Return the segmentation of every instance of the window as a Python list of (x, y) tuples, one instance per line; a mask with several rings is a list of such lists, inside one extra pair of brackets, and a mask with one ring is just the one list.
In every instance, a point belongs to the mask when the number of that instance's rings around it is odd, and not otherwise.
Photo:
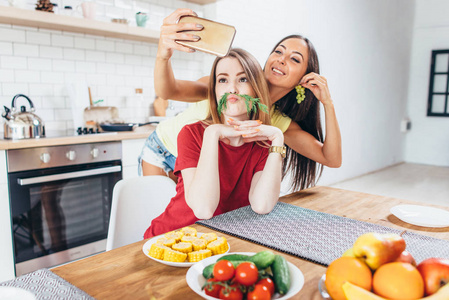
[(431, 68), (429, 90), (428, 106), (427, 111), (427, 116), (440, 116), (449, 117), (449, 105), (448, 101), (449, 89), (449, 50), (433, 50), (432, 53)]

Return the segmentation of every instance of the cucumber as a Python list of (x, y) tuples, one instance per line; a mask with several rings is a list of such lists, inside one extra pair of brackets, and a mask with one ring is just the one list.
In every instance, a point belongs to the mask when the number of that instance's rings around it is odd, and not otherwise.
[(213, 277), (213, 268), (215, 264), (215, 263), (209, 265), (204, 268), (202, 273), (204, 278), (208, 279)]
[(249, 258), (249, 261), (253, 262), (259, 270), (263, 270), (271, 266), (275, 259), (275, 254), (272, 252), (268, 250), (264, 251), (262, 251), (257, 253)]
[(275, 282), (276, 289), (281, 295), (285, 295), (288, 291), (291, 285), (291, 279), (289, 269), (287, 262), (283, 256), (279, 255), (275, 255), (274, 261), (272, 265), (271, 264), (271, 269), (273, 274), (274, 284)]
[(259, 270), (263, 270), (269, 267), (273, 262), (275, 257), (274, 253), (268, 250), (264, 251), (262, 251), (255, 254), (251, 256), (240, 254), (231, 254), (220, 257), (217, 261), (225, 259), (231, 261), (244, 261), (242, 260), (253, 262)]
[[(215, 264), (215, 263), (209, 265), (204, 268), (202, 273), (204, 278), (208, 279), (213, 277), (213, 271)], [(251, 262), (247, 260), (229, 260), (233, 265), (235, 269), (240, 263), (245, 262)]]
[(225, 255), (219, 258), (217, 261), (223, 260), (234, 261), (247, 260), (251, 257), (249, 255), (235, 254), (228, 254), (230, 255)]

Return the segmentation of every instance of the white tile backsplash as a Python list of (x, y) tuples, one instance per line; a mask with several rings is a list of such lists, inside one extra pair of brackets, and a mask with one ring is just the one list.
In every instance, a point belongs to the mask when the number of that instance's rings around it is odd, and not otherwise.
[(27, 58), (23, 57), (9, 56), (1, 56), (0, 59), (0, 68), (5, 69), (27, 69)]
[[(154, 67), (157, 50), (157, 44), (85, 34), (5, 24), (0, 24), (0, 104), (10, 107), (12, 98), (18, 93), (22, 93), (30, 97), (36, 108), (36, 112), (45, 122), (47, 130), (72, 128), (73, 124), (70, 100), (65, 85), (77, 82), (81, 82), (91, 87), (93, 101), (103, 99), (102, 105), (113, 105), (119, 108), (120, 117), (126, 121), (145, 122), (152, 109), (151, 105), (155, 97), (154, 86)], [(191, 8), (202, 16), (203, 6), (176, 0), (152, 0), (148, 1), (126, 0), (97, 0), (97, 20), (109, 22), (111, 18), (126, 18), (130, 21), (129, 26), (135, 26), (134, 14), (139, 11), (147, 12), (150, 16), (146, 28), (159, 30), (164, 18), (178, 8), (184, 7)], [(176, 76), (182, 79), (195, 80), (202, 76), (204, 53), (186, 54), (175, 52), (173, 65)], [(74, 10), (72, 15), (82, 18), (80, 12), (75, 10), (82, 0), (55, 0), (61, 8), (65, 5), (71, 5)], [(171, 101), (169, 114), (175, 114), (186, 108), (186, 103)], [(143, 101), (131, 101), (136, 88), (143, 88)], [(8, 5), (7, 1), (1, 0), (0, 5)]]
[(29, 44), (49, 45), (51, 44), (51, 36), (49, 33), (37, 32), (26, 30), (26, 42)]
[(11, 42), (0, 42), (0, 55), (12, 55), (13, 53), (13, 43)]

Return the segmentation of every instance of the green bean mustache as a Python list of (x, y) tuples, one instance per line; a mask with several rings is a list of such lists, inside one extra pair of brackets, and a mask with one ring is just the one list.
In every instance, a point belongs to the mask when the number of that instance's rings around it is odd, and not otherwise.
[[(261, 103), (259, 98), (254, 98), (248, 95), (242, 94), (236, 94), (234, 95), (239, 96), (243, 98), (245, 102), (247, 110), (247, 114), (249, 117), (251, 113), (256, 113), (258, 109), (264, 112), (268, 114), (268, 110), (267, 106)], [(227, 97), (232, 93), (225, 93), (220, 99), (218, 104), (217, 111), (219, 116), (221, 116), (222, 112), (226, 110), (227, 108)]]

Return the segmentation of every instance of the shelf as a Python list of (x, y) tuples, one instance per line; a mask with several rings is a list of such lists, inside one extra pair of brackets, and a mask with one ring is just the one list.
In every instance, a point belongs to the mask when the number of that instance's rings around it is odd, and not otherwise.
[(61, 15), (57, 15), (53, 13), (31, 10), (20, 9), (12, 7), (0, 6), (0, 23), (24, 26), (79, 33), (123, 39), (157, 43), (159, 39), (159, 33), (158, 31), (116, 23), (112, 23)]
[(214, 3), (218, 0), (184, 0), (187, 2), (203, 5), (206, 4)]

